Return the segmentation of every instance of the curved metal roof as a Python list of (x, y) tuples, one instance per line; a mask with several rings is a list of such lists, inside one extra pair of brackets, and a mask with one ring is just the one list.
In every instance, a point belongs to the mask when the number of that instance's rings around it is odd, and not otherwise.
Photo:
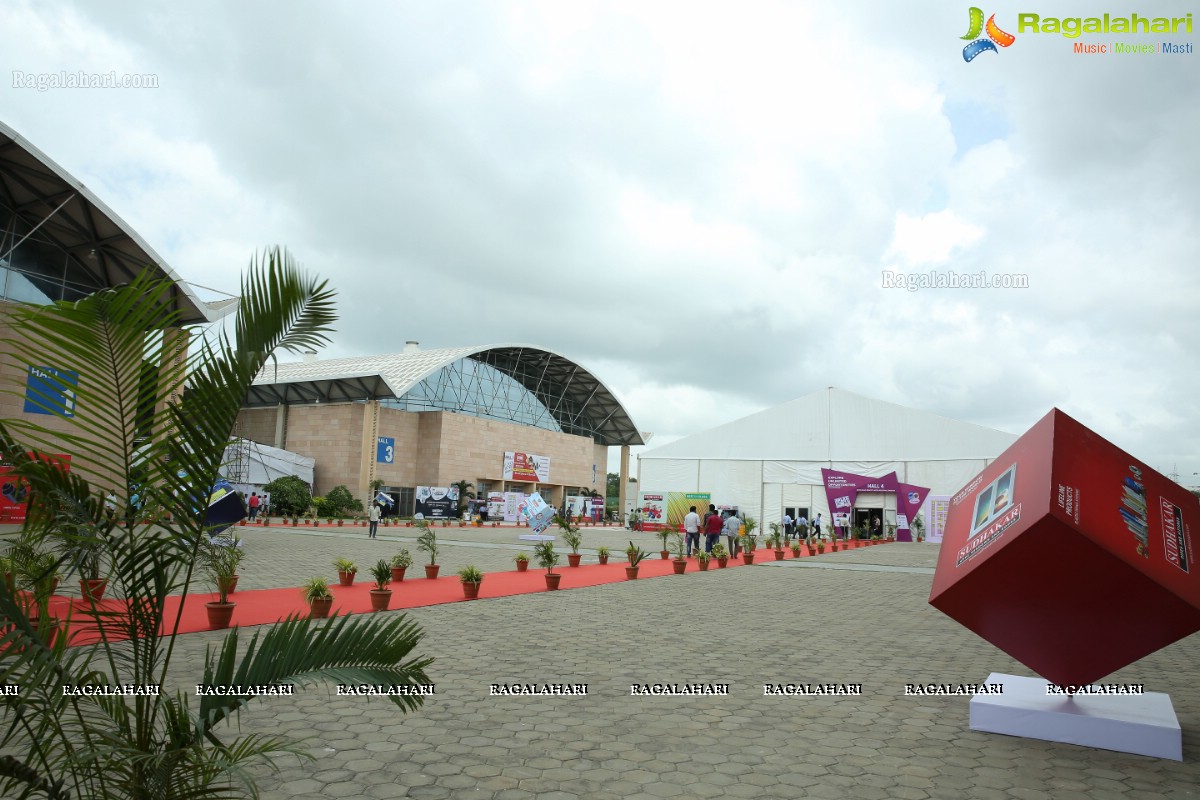
[(388, 355), (296, 362), (267, 367), (254, 381), (243, 407), (260, 407), (311, 402), (345, 402), (401, 398), (422, 380), (463, 358), (470, 358), (508, 375), (527, 389), (547, 408), (564, 432), (590, 436), (600, 445), (639, 445), (645, 443), (629, 415), (615, 395), (588, 370), (562, 355), (543, 348), (522, 344), (504, 344), (488, 346), (419, 350)]
[[(127, 282), (150, 265), (174, 282), (169, 301), (181, 313), (181, 325), (213, 322), (232, 309), (236, 301), (226, 300), (210, 305), (199, 299), (192, 290), (136, 232), (80, 182), (7, 125), (0, 123), (0, 202), (9, 208), (41, 238), (52, 242), (67, 254), (82, 272), (92, 275), (100, 286), (108, 287)], [(27, 275), (36, 285), (39, 276)]]

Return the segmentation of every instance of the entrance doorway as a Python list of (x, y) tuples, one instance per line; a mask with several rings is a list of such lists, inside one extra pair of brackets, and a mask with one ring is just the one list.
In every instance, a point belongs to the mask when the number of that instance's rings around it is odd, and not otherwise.
[[(883, 531), (882, 522), (884, 515), (883, 508), (860, 508), (856, 507), (854, 510), (854, 526), (863, 530), (868, 538), (877, 533), (881, 535)], [(878, 528), (873, 529), (872, 522), (876, 519), (880, 520), (880, 524)]]

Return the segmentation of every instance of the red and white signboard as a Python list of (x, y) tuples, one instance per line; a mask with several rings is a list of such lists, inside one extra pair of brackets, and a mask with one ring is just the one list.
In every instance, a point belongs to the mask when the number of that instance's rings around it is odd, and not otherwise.
[(929, 602), (1048, 680), (1059, 685), (1086, 685), (1200, 629), (1200, 578), (1194, 568), (1196, 536), (1200, 520), (1200, 499), (1055, 408), (952, 498)]
[(502, 475), (504, 480), (509, 481), (547, 483), (550, 479), (550, 457), (518, 452), (505, 452)]

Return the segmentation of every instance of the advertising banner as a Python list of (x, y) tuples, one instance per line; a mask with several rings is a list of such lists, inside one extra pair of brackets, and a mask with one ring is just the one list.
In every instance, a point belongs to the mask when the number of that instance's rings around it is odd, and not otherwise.
[(519, 508), (519, 513), (535, 534), (542, 534), (549, 526), (557, 512), (541, 498), (540, 494), (535, 492), (524, 499)]
[[(0, 524), (21, 524), (25, 522), (29, 488), (25, 482), (12, 474), (12, 466), (0, 464)], [(57, 462), (62, 465), (63, 469), (69, 471), (71, 456), (64, 454), (43, 455), (29, 454), (44, 461)]]
[(550, 478), (550, 457), (517, 452), (505, 452), (503, 465), (502, 476), (504, 480), (508, 481), (549, 483)]
[(504, 502), (502, 512), (503, 520), (507, 522), (515, 522), (518, 518), (518, 511), (520, 504), (524, 501), (525, 495), (520, 492), (507, 492), (503, 494)]
[(414, 514), (419, 518), (430, 519), (449, 519), (457, 516), (458, 500), (458, 486), (440, 487), (416, 486)]
[(684, 519), (691, 506), (695, 506), (702, 519), (711, 501), (711, 493), (694, 493), (670, 492), (667, 496), (667, 525), (675, 530), (680, 530)]
[(499, 521), (505, 519), (505, 496), (503, 492), (487, 492), (487, 510), (490, 521)]
[(666, 498), (663, 493), (645, 493), (639, 492), (638, 499), (638, 509), (642, 530), (657, 530), (665, 524), (667, 511)]
[(938, 543), (942, 541), (950, 504), (950, 495), (940, 495), (928, 497), (928, 518), (926, 522), (926, 535), (929, 542)]
[(929, 602), (1049, 681), (1062, 685), (1089, 684), (1200, 629), (1200, 580), (1193, 563), (1200, 516), (1200, 501), (1190, 492), (1055, 408), (956, 494), (951, 500)]

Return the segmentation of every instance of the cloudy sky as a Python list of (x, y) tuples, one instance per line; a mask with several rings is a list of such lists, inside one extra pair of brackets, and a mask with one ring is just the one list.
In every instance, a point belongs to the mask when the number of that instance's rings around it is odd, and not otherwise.
[[(0, 60), (22, 74), (73, 72), (153, 75), (157, 89), (34, 89), (0, 81), (0, 117), (90, 187), (192, 284), (232, 293), (253, 252), (278, 242), (338, 288), (342, 319), (330, 357), (395, 352), (410, 338), (432, 347), (527, 341), (563, 353), (593, 370), (624, 400), (638, 425), (660, 445), (830, 385), (1018, 434), (1056, 405), (1160, 470), (1200, 484), (1197, 343), (1200, 339), (1200, 55), (1074, 54), (1072, 43), (1197, 44), (1197, 35), (1020, 33), (1014, 11), (1000, 11), (995, 21), (1017, 41), (965, 63), (968, 6), (950, 3), (808, 2), (499, 2), (122, 4), (6, 1), (0, 9)], [(951, 272), (1028, 281), (1027, 288), (885, 289), (885, 272), (913, 276)], [(1027, 7), (1043, 18), (1120, 12), (1129, 6), (1040, 0)], [(1195, 3), (1148, 0), (1139, 15), (1182, 17)]]

